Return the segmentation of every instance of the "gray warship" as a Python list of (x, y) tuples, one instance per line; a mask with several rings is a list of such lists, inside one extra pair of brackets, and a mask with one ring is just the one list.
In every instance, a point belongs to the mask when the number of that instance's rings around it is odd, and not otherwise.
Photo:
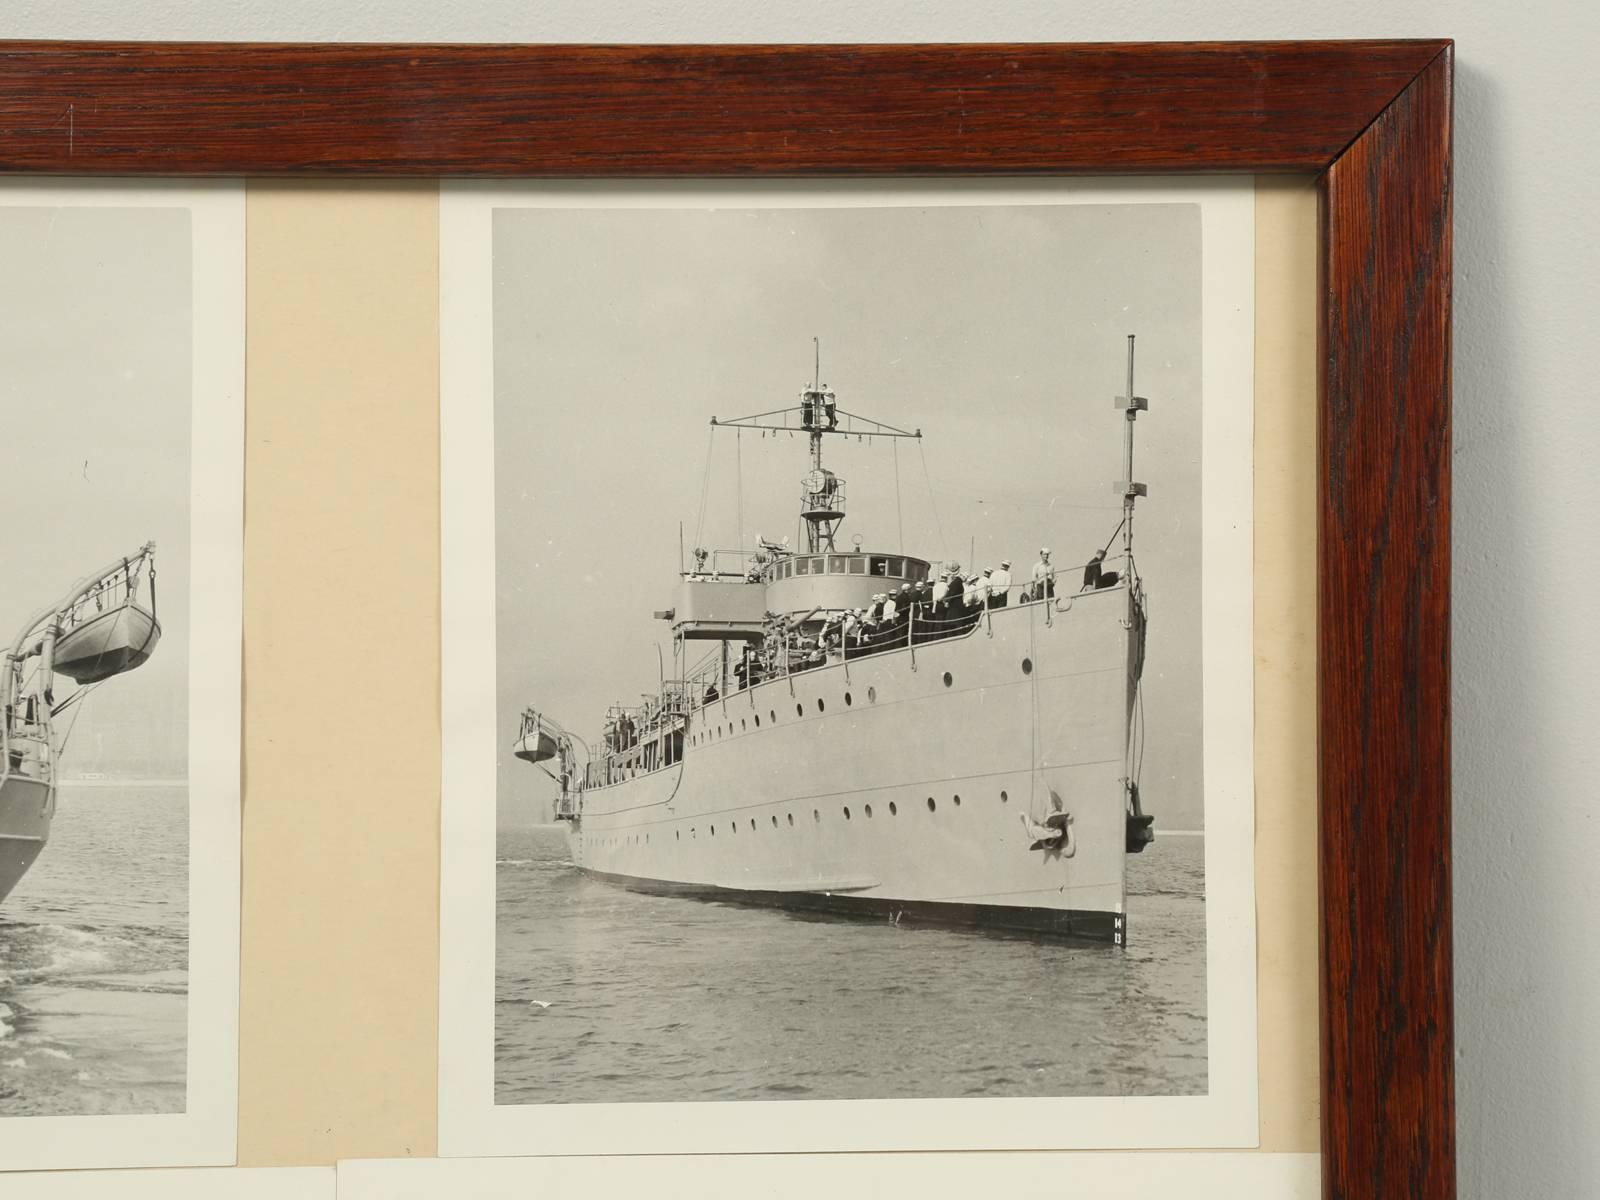
[[(1147, 635), (1147, 598), (1134, 558), (1134, 506), (1148, 491), (1133, 475), (1135, 420), (1149, 404), (1134, 391), (1134, 338), (1127, 342), (1127, 391), (1114, 401), (1124, 420), (1121, 520), (1089, 561), (1000, 585), (951, 563), (838, 543), (847, 501), (845, 481), (823, 466), (831, 437), (919, 438), (923, 435), (845, 411), (816, 375), (795, 406), (713, 423), (714, 428), (806, 433), (811, 464), (799, 487), (804, 550), (770, 542), (723, 551), (699, 548), (681, 572), (671, 607), (655, 613), (673, 632), (673, 676), (640, 705), (613, 705), (592, 745), (535, 707), (524, 710), (511, 752), (548, 773), (560, 788), (555, 804), (577, 870), (630, 889), (858, 917), (986, 927), (1124, 945), (1128, 938), (1125, 893), (1126, 856), (1142, 851), (1155, 835), (1137, 787), (1143, 736), (1139, 695)], [(709, 643), (709, 654), (689, 666), (690, 647)]]
[[(136, 553), (78, 581), (60, 598), (28, 618), (0, 661), (0, 903), (7, 898), (45, 848), (55, 813), (61, 761), (83, 701), (104, 681), (139, 667), (154, 653), (162, 632), (155, 610), (155, 544), (147, 542)], [(57, 695), (58, 678), (70, 681), (70, 694)], [(77, 708), (63, 730), (60, 717)]]

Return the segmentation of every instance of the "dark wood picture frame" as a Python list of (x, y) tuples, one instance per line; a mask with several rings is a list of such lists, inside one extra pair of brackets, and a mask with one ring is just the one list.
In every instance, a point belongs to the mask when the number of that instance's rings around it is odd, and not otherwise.
[(16, 174), (638, 177), (1176, 172), (1317, 173), (1321, 191), (1318, 654), (1322, 1136), (1324, 1192), (1330, 1198), (1441, 1200), (1454, 1195), (1451, 960), (1449, 635), (1452, 43), (1421, 41), (1094, 45), (708, 46), (454, 46), (0, 43), (0, 171)]

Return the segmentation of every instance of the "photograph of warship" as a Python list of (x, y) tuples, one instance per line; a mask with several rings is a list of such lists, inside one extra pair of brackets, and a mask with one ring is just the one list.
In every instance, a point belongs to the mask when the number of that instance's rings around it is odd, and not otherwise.
[[(577, 870), (630, 889), (849, 916), (987, 927), (1126, 945), (1126, 859), (1155, 836), (1137, 787), (1144, 737), (1140, 691), (1147, 632), (1147, 598), (1134, 558), (1134, 505), (1148, 491), (1133, 475), (1135, 421), (1149, 403), (1134, 391), (1134, 337), (1127, 337), (1127, 391), (1114, 402), (1124, 421), (1120, 520), (1087, 560), (1056, 568), (1046, 547), (1029, 577), (1012, 584), (1008, 563), (989, 571), (839, 541), (847, 511), (846, 481), (823, 466), (829, 438), (920, 439), (922, 435), (843, 410), (816, 371), (795, 406), (712, 423), (713, 428), (805, 434), (811, 464), (799, 487), (804, 549), (770, 541), (725, 551), (697, 547), (682, 568), (671, 607), (654, 612), (673, 634), (672, 676), (661, 663), (658, 691), (636, 705), (613, 704), (592, 744), (533, 707), (523, 711), (512, 753), (548, 773), (560, 789), (554, 806)], [(699, 642), (710, 652), (691, 664), (689, 650)]]
[[(28, 618), (0, 661), (0, 903), (13, 890), (45, 848), (54, 815), (61, 762), (84, 700), (100, 683), (141, 666), (154, 653), (162, 634), (155, 603), (155, 546), (153, 542), (77, 582), (63, 597)], [(57, 676), (75, 685), (70, 695), (57, 696)], [(71, 710), (73, 716), (62, 730), (57, 721)]]

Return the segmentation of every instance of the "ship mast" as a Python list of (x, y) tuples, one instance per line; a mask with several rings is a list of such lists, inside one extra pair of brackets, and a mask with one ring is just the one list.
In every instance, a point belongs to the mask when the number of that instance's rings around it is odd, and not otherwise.
[(820, 380), (820, 339), (814, 337), (814, 379), (802, 389), (798, 407), (765, 412), (728, 420), (710, 419), (713, 426), (793, 433), (797, 426), (789, 424), (789, 414), (798, 415), (798, 428), (808, 434), (811, 469), (802, 481), (801, 516), (806, 525), (807, 552), (813, 554), (834, 551), (837, 529), (845, 514), (845, 481), (823, 466), (823, 439), (828, 435), (862, 438), (922, 438), (921, 430), (907, 431), (838, 408), (835, 393)]
[(1136, 395), (1134, 379), (1135, 357), (1135, 335), (1131, 334), (1127, 338), (1128, 345), (1127, 358), (1126, 394), (1116, 397), (1116, 407), (1125, 411), (1124, 444), (1124, 474), (1114, 487), (1122, 494), (1124, 515), (1121, 527), (1126, 570), (1131, 571), (1134, 511), (1137, 497), (1149, 495), (1145, 484), (1135, 481), (1133, 476), (1135, 423), (1138, 411), (1148, 411), (1148, 398)]

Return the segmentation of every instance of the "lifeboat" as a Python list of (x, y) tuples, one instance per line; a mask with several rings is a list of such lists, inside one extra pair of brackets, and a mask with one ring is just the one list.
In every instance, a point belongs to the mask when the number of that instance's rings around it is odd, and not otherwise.
[(128, 601), (106, 611), (97, 613), (62, 633), (55, 643), (53, 670), (80, 685), (95, 683), (135, 669), (149, 659), (160, 640), (161, 627), (154, 615), (138, 604)]
[(513, 748), (514, 757), (530, 763), (538, 763), (556, 758), (559, 752), (557, 739), (536, 716), (529, 719), (525, 717), (521, 732)]

